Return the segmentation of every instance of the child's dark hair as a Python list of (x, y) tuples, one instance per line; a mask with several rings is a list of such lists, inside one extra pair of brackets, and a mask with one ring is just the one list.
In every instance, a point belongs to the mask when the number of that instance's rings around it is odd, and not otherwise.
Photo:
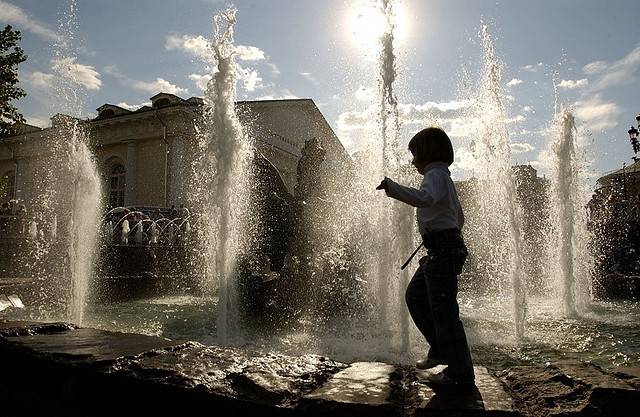
[(442, 129), (435, 127), (430, 127), (422, 130), (413, 136), (408, 145), (409, 150), (413, 153), (418, 160), (425, 163), (437, 162), (444, 162), (448, 165), (452, 165), (454, 158), (454, 153), (451, 141), (447, 134)]

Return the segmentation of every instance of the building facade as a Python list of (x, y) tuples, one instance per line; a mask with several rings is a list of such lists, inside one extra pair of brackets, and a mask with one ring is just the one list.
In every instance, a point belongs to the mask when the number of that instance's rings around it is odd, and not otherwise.
[[(184, 99), (168, 93), (160, 93), (151, 98), (151, 104), (132, 111), (110, 104), (99, 106), (97, 118), (86, 121), (90, 142), (103, 183), (103, 193), (106, 206), (144, 206), (167, 207), (172, 205), (189, 204), (187, 181), (191, 174), (198, 147), (198, 122), (203, 110), (203, 99), (195, 97)], [(276, 169), (289, 194), (293, 194), (296, 183), (296, 171), (302, 148), (308, 140), (316, 137), (327, 151), (327, 159), (348, 160), (348, 154), (311, 98), (288, 100), (242, 101), (236, 103), (237, 111), (245, 131), (253, 140), (259, 153)], [(64, 115), (55, 115), (52, 119), (52, 128), (42, 129), (27, 125), (17, 126), (20, 134), (0, 140), (0, 170), (2, 201), (17, 200), (29, 206), (42, 191), (38, 183), (39, 172), (52, 153), (50, 144), (57, 132), (56, 128), (67, 119)]]

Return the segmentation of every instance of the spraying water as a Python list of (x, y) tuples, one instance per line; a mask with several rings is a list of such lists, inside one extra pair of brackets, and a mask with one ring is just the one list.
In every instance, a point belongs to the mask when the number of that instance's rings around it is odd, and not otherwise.
[[(404, 292), (409, 280), (409, 268), (399, 273), (399, 264), (402, 258), (411, 252), (414, 242), (415, 226), (413, 209), (399, 202), (386, 199), (378, 205), (378, 234), (379, 243), (378, 294), (382, 322), (390, 327), (399, 321), (400, 325), (400, 349), (404, 352), (409, 351), (409, 315), (405, 306)], [(395, 0), (380, 0), (379, 5), (383, 21), (383, 29), (380, 39), (380, 51), (378, 61), (379, 81), (379, 122), (381, 142), (381, 174), (391, 176), (403, 183), (411, 183), (413, 178), (409, 169), (401, 169), (401, 152), (399, 148), (399, 138), (401, 129), (395, 84), (397, 80), (397, 58), (394, 49), (394, 40), (396, 27)], [(395, 261), (389, 263), (389, 257)]]
[(379, 111), (382, 145), (382, 167), (383, 173), (396, 173), (399, 163), (399, 152), (398, 147), (400, 127), (398, 108), (398, 101), (394, 89), (394, 83), (397, 77), (396, 64), (396, 58), (393, 45), (395, 28), (393, 4), (393, 0), (380, 0), (381, 14), (384, 18), (384, 29), (380, 38), (380, 53), (378, 62), (379, 76)]
[(471, 231), (474, 235), (469, 241), (472, 248), (472, 252), (479, 255), (479, 262), (485, 262), (479, 267), (487, 269), (482, 273), (490, 280), (486, 285), (497, 289), (498, 292), (512, 298), (512, 311), (516, 337), (520, 338), (523, 334), (526, 314), (526, 300), (523, 268), (522, 233), (522, 224), (511, 164), (510, 138), (506, 125), (506, 115), (501, 96), (501, 63), (495, 53), (494, 45), (486, 25), (483, 25), (480, 34), (484, 50), (484, 57), (482, 81), (475, 102), (474, 118), (479, 122), (477, 129), (478, 135), (475, 144), (475, 153), (478, 169), (485, 177), (477, 183), (475, 208), (469, 211), (470, 222), (475, 226)]
[(564, 314), (570, 316), (575, 316), (579, 307), (585, 304), (588, 292), (591, 260), (586, 249), (589, 236), (586, 226), (586, 215), (583, 208), (587, 201), (581, 185), (581, 174), (577, 156), (577, 131), (573, 114), (564, 108), (556, 117), (556, 140), (551, 146), (551, 153), (553, 161), (551, 183), (551, 209), (552, 231), (549, 241), (549, 252), (554, 262), (551, 272), (553, 276)]
[[(88, 147), (89, 136), (81, 121), (77, 118), (81, 115), (83, 107), (84, 86), (79, 77), (73, 43), (77, 26), (77, 7), (75, 1), (69, 1), (69, 8), (59, 26), (60, 40), (54, 46), (53, 70), (56, 75), (56, 92), (58, 96), (58, 109), (75, 117), (66, 118), (58, 126), (55, 154), (67, 156), (60, 161), (66, 161), (66, 165), (58, 168), (66, 175), (60, 176), (64, 184), (56, 196), (69, 198), (66, 193), (72, 192), (70, 202), (61, 201), (57, 203), (63, 213), (69, 213), (67, 224), (67, 251), (69, 259), (68, 271), (70, 279), (68, 318), (78, 325), (82, 324), (96, 253), (100, 214), (100, 205), (101, 197), (100, 182), (94, 159)], [(70, 204), (69, 210), (64, 209), (66, 204)]]
[(250, 167), (253, 155), (253, 146), (240, 123), (235, 109), (236, 87), (238, 69), (234, 57), (233, 31), (236, 20), (236, 9), (231, 7), (214, 16), (214, 36), (210, 46), (211, 54), (212, 78), (208, 85), (204, 100), (204, 114), (203, 127), (200, 131), (200, 145), (204, 155), (203, 159), (205, 176), (199, 182), (204, 189), (200, 191), (204, 197), (205, 241), (205, 261), (211, 289), (215, 280), (219, 293), (219, 299), (217, 319), (217, 331), (219, 343), (233, 343), (238, 336), (239, 329), (238, 320), (239, 316), (236, 274), (236, 260), (250, 233), (246, 223), (250, 195), (251, 173)]
[(100, 210), (100, 183), (93, 158), (80, 133), (81, 128), (76, 124), (73, 128), (71, 147), (69, 155), (69, 169), (72, 175), (72, 183), (71, 218), (69, 224), (69, 247), (68, 251), (70, 260), (72, 290), (71, 315), (72, 322), (82, 325), (89, 291), (89, 285), (93, 272), (93, 266), (95, 261), (97, 238), (99, 228)]

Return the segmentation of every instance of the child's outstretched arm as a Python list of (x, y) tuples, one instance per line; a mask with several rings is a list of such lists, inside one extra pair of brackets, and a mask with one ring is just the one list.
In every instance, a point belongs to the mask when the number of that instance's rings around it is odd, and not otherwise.
[(433, 205), (445, 196), (447, 192), (447, 187), (437, 171), (434, 170), (426, 175), (419, 189), (405, 186), (399, 184), (389, 178), (385, 177), (379, 188), (385, 190), (387, 196), (398, 200), (415, 207), (428, 207)]

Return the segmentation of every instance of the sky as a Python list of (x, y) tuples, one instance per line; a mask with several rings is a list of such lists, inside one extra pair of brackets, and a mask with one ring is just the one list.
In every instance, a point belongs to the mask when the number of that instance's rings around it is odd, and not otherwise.
[[(640, 24), (636, 23), (640, 7), (636, 0), (394, 0), (397, 17), (394, 48), (397, 69), (396, 92), (399, 103), (403, 147), (416, 131), (435, 121), (451, 134), (458, 157), (451, 171), (456, 179), (466, 178), (474, 172), (464, 156), (474, 138), (473, 126), (465, 118), (480, 76), (483, 52), (479, 34), (481, 25), (487, 25), (502, 65), (502, 98), (506, 109), (513, 163), (530, 163), (545, 174), (544, 153), (554, 139), (552, 126), (555, 106), (565, 106), (574, 112), (581, 141), (594, 177), (629, 164), (633, 155), (627, 133), (640, 109), (637, 98), (640, 89)], [(132, 109), (149, 103), (149, 98), (161, 91), (184, 97), (202, 96), (212, 69), (205, 58), (207, 43), (213, 36), (213, 16), (230, 4), (220, 0), (112, 0), (106, 1), (0, 0), (0, 25), (10, 24), (22, 32), (21, 45), (29, 58), (19, 66), (19, 79), (28, 96), (14, 103), (30, 123), (43, 127), (50, 125), (49, 117), (60, 110), (60, 100), (52, 89), (55, 66), (63, 65), (74, 71), (83, 93), (81, 117), (95, 117), (97, 108), (106, 103)], [(378, 81), (375, 0), (236, 0), (235, 55), (241, 70), (237, 93), (238, 100), (312, 98), (350, 154), (369, 144), (376, 122)], [(73, 4), (76, 25), (73, 31), (74, 60), (59, 60), (51, 47), (66, 35), (60, 24), (68, 19)]]

